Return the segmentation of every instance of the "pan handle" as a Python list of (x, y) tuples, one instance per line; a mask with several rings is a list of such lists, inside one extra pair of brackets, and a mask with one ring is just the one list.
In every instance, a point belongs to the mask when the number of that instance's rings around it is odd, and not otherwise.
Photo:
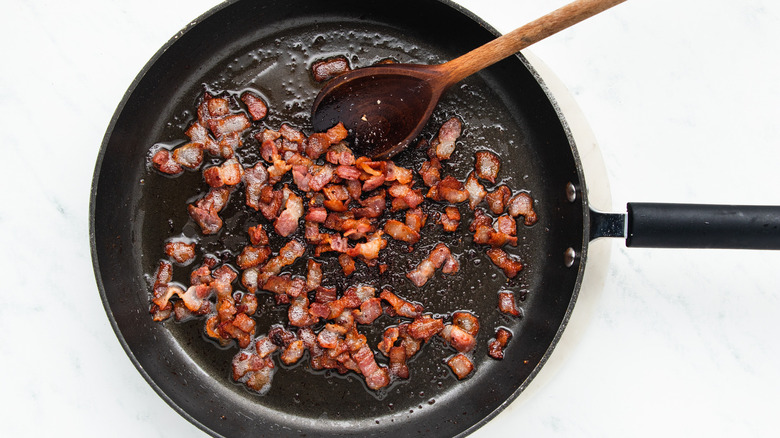
[(661, 248), (711, 248), (734, 249), (780, 249), (780, 206), (761, 206), (651, 203), (627, 203), (627, 214), (603, 213), (591, 210), (591, 240), (602, 237), (625, 237), (627, 247)]

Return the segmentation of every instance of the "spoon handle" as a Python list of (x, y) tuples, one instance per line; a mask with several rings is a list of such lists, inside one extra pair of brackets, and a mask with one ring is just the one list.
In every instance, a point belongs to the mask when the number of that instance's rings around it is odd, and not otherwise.
[(447, 86), (458, 82), (474, 73), (495, 63), (543, 39), (614, 6), (626, 0), (576, 0), (496, 39), (440, 66), (440, 70), (445, 74)]

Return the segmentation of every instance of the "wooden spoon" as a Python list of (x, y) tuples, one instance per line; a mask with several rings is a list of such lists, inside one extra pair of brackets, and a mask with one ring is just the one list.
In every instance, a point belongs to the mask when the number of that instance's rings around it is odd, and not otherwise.
[(464, 78), (505, 58), (543, 39), (624, 1), (620, 0), (577, 0), (444, 64), (435, 65), (401, 64), (384, 64), (354, 70), (332, 79), (320, 92), (314, 102), (312, 110), (312, 124), (315, 131), (323, 132), (341, 121), (349, 131), (355, 152), (377, 159), (387, 159), (406, 148), (420, 133), (426, 124), (444, 91)]

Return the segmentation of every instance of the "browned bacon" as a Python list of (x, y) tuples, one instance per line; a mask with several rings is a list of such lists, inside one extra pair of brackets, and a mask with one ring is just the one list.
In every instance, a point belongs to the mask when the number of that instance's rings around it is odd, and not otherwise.
[(183, 170), (182, 166), (173, 159), (169, 150), (165, 149), (160, 149), (152, 156), (152, 163), (155, 168), (161, 172), (171, 175), (176, 175), (184, 171)]
[(338, 56), (328, 59), (315, 62), (312, 66), (312, 73), (315, 81), (319, 82), (323, 82), (341, 74), (350, 71), (351, 69), (350, 65), (346, 57), (342, 56)]
[(269, 176), (267, 171), (261, 162), (255, 163), (255, 166), (244, 169), (244, 179), (245, 191), (246, 205), (257, 211), (260, 207), (261, 191), (268, 181)]
[(240, 99), (246, 104), (249, 114), (253, 121), (257, 121), (262, 119), (266, 117), (268, 109), (266, 104), (261, 97), (251, 91), (247, 91), (241, 94)]
[(474, 174), (474, 172), (470, 172), (468, 176), (466, 181), (464, 185), (464, 189), (468, 192), (468, 196), (469, 206), (471, 210), (474, 210), (479, 203), (486, 197), (487, 193), (484, 187), (478, 180)]
[(449, 206), (445, 208), (444, 213), (439, 216), (439, 220), (443, 227), (444, 231), (448, 232), (452, 232), (456, 231), (460, 223), (461, 216), (459, 211), (457, 207)]
[(454, 150), (455, 146), (455, 142), (461, 134), (462, 126), (461, 121), (456, 117), (452, 117), (444, 123), (441, 126), (436, 137), (431, 142), (431, 148), (433, 148), (436, 156), (441, 160), (448, 159)]
[(447, 363), (448, 365), (459, 380), (466, 378), (473, 370), (474, 366), (470, 359), (462, 353), (459, 353), (448, 359)]
[(493, 213), (498, 215), (503, 213), (511, 197), (511, 190), (505, 185), (501, 185), (493, 191), (487, 194), (484, 198), (488, 205), (488, 207)]
[(385, 223), (384, 232), (394, 239), (406, 242), (406, 243), (413, 244), (420, 240), (420, 234), (405, 224), (399, 221), (391, 219)]
[(426, 196), (436, 201), (440, 201), (445, 200), (453, 204), (463, 202), (469, 199), (469, 192), (465, 189), (463, 184), (452, 176), (448, 175), (429, 190)]
[(504, 350), (512, 336), (512, 333), (508, 330), (502, 327), (496, 331), (495, 338), (490, 341), (488, 347), (488, 355), (493, 358), (499, 360), (504, 359)]
[(248, 245), (243, 248), (241, 253), (236, 257), (236, 264), (243, 270), (260, 265), (267, 260), (271, 253), (271, 249), (267, 245), (259, 246)]
[(390, 304), (392, 310), (391, 317), (396, 315), (410, 318), (418, 318), (421, 314), (423, 309), (421, 305), (412, 303), (401, 298), (388, 289), (384, 289), (380, 294), (380, 298)]
[(475, 169), (477, 177), (489, 181), (494, 184), (496, 181), (497, 176), (500, 169), (500, 162), (498, 156), (489, 151), (480, 151), (476, 153), (476, 160)]
[(214, 166), (208, 168), (203, 171), (203, 175), (204, 179), (209, 186), (216, 188), (224, 186), (224, 185), (231, 186), (237, 185), (242, 179), (244, 171), (241, 165), (235, 157), (226, 160), (222, 165)]
[(286, 199), (284, 202), (284, 208), (274, 222), (274, 228), (279, 235), (286, 237), (293, 233), (298, 227), (298, 221), (303, 214), (303, 200), (286, 186), (283, 189), (284, 196)]
[(452, 273), (457, 272), (459, 265), (457, 261), (451, 253), (448, 247), (443, 243), (439, 243), (431, 252), (426, 259), (420, 262), (420, 264), (406, 275), (417, 287), (423, 286), (434, 274), (436, 269), (441, 268), (444, 264), (443, 273)]
[(492, 248), (487, 250), (487, 255), (495, 265), (502, 269), (505, 275), (509, 278), (513, 278), (523, 269), (523, 265), (520, 261), (515, 259), (499, 248)]
[(199, 167), (203, 160), (203, 146), (201, 143), (191, 142), (173, 149), (172, 158), (176, 163), (185, 168), (191, 169), (195, 169)]
[(248, 228), (248, 233), (251, 245), (269, 245), (269, 239), (267, 234), (261, 225), (256, 225)]
[(189, 262), (195, 257), (195, 243), (188, 243), (180, 241), (170, 241), (165, 244), (164, 252), (175, 261), (182, 264)]
[(501, 312), (514, 316), (520, 316), (520, 313), (516, 306), (514, 295), (511, 291), (501, 291), (498, 295), (498, 307)]
[(525, 218), (524, 223), (526, 226), (530, 226), (537, 222), (537, 215), (533, 208), (533, 200), (529, 194), (524, 192), (521, 192), (510, 199), (507, 206), (509, 214), (514, 217), (521, 216)]

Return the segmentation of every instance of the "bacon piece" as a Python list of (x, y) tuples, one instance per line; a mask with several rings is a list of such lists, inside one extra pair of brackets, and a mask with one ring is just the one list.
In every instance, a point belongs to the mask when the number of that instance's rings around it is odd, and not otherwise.
[(356, 167), (349, 165), (339, 165), (336, 169), (336, 175), (341, 178), (347, 180), (351, 180), (355, 181), (359, 179), (362, 173)]
[(383, 313), (383, 311), (380, 298), (369, 298), (361, 303), (360, 308), (352, 311), (356, 322), (360, 324), (370, 324)]
[(248, 227), (248, 234), (252, 245), (269, 245), (269, 239), (267, 234), (261, 225), (257, 224), (259, 225)]
[(280, 359), (283, 363), (287, 365), (291, 365), (299, 361), (303, 355), (305, 348), (303, 340), (297, 340), (290, 343), (282, 352)]
[(352, 70), (346, 57), (341, 56), (331, 58), (316, 62), (312, 66), (312, 73), (315, 81), (319, 82), (323, 82), (344, 73)]
[(498, 156), (489, 151), (480, 151), (475, 154), (476, 158), (475, 171), (477, 177), (489, 181), (494, 184), (496, 181), (497, 176), (500, 169), (500, 162)]
[(511, 190), (505, 185), (501, 185), (492, 192), (488, 193), (485, 197), (488, 207), (493, 213), (498, 215), (503, 213), (511, 197)]
[(172, 158), (176, 163), (185, 168), (191, 169), (195, 169), (200, 166), (203, 160), (203, 144), (192, 142), (175, 148), (172, 153)]
[(462, 353), (459, 353), (447, 360), (447, 364), (452, 370), (459, 380), (461, 380), (468, 376), (473, 370), (474, 366), (470, 359)]
[(505, 234), (509, 236), (516, 236), (517, 229), (516, 222), (514, 218), (505, 214), (498, 217), (495, 222), (494, 228), (500, 233)]
[(374, 195), (362, 200), (359, 200), (361, 207), (352, 209), (352, 211), (357, 218), (379, 218), (386, 208), (386, 194), (384, 190), (380, 190), (378, 194)]
[(176, 175), (184, 171), (183, 170), (182, 166), (173, 159), (169, 150), (165, 149), (159, 149), (153, 156), (151, 161), (154, 167), (161, 172), (171, 175)]
[(402, 241), (411, 244), (418, 242), (420, 238), (420, 234), (405, 224), (399, 221), (391, 219), (385, 223), (384, 232), (394, 239)]
[(262, 119), (266, 117), (268, 109), (267, 105), (261, 97), (251, 91), (247, 91), (241, 94), (240, 98), (246, 105), (250, 116), (253, 121), (257, 121)]
[(406, 225), (414, 231), (419, 233), (422, 228), (425, 224), (427, 219), (427, 214), (418, 208), (414, 208), (406, 211), (405, 220)]
[(182, 264), (192, 261), (195, 256), (195, 243), (187, 243), (180, 241), (170, 241), (165, 244), (164, 252), (176, 262)]
[(288, 311), (288, 320), (291, 325), (297, 327), (307, 327), (317, 322), (317, 319), (310, 314), (308, 310), (309, 306), (309, 301), (305, 293), (292, 299)]
[(192, 218), (200, 227), (202, 233), (207, 235), (212, 234), (216, 234), (222, 227), (223, 223), (222, 219), (218, 216), (217, 211), (213, 209), (206, 209), (190, 204), (188, 207), (188, 213)]
[(420, 262), (416, 268), (405, 275), (418, 287), (422, 287), (434, 274), (435, 270), (445, 265), (446, 269), (446, 273), (452, 273), (457, 271), (459, 267), (457, 260), (453, 257), (448, 247), (443, 243), (439, 243), (430, 253), (427, 258)]
[(323, 273), (322, 272), (322, 264), (310, 258), (307, 263), (306, 290), (307, 291), (313, 291), (318, 289), (321, 285)]
[(435, 138), (431, 142), (431, 147), (435, 152), (436, 157), (441, 160), (448, 159), (454, 150), (455, 146), (455, 142), (461, 134), (462, 128), (462, 123), (457, 117), (453, 117), (442, 124)]
[(504, 359), (504, 350), (512, 336), (512, 333), (508, 330), (504, 328), (499, 328), (496, 332), (495, 338), (489, 342), (488, 349), (488, 355), (493, 358), (499, 360)]
[(340, 121), (338, 124), (330, 128), (324, 133), (315, 133), (309, 136), (305, 149), (306, 155), (312, 159), (317, 159), (331, 147), (335, 143), (339, 143), (347, 137), (348, 132), (342, 123)]
[(520, 316), (520, 313), (516, 306), (514, 297), (514, 293), (510, 291), (500, 291), (498, 294), (498, 307), (501, 312), (514, 316)]
[(332, 181), (335, 175), (334, 168), (329, 165), (319, 166), (314, 165), (310, 169), (311, 173), (311, 177), (308, 183), (309, 189), (313, 191), (319, 191), (323, 189), (326, 185)]
[(385, 161), (385, 169), (384, 173), (385, 177), (385, 181), (391, 182), (396, 181), (401, 184), (408, 184), (412, 183), (413, 179), (413, 174), (411, 170), (397, 165), (391, 161)]
[(244, 170), (244, 179), (245, 187), (246, 205), (252, 208), (256, 211), (260, 209), (260, 205), (261, 191), (268, 181), (269, 177), (268, 173), (262, 162), (258, 162), (254, 166)]
[(479, 324), (478, 320), (475, 316), (470, 313), (462, 311), (458, 311), (453, 313), (452, 321), (453, 325), (457, 326), (472, 336), (476, 337), (478, 333), (479, 329)]
[(461, 353), (466, 353), (472, 351), (476, 345), (476, 341), (474, 336), (468, 333), (456, 325), (447, 325), (441, 330), (440, 334), (448, 343), (451, 346)]
[(524, 223), (527, 226), (531, 226), (537, 222), (537, 215), (533, 208), (533, 200), (529, 194), (524, 192), (521, 192), (510, 199), (507, 206), (507, 211), (513, 218), (521, 215), (525, 218)]
[(284, 208), (274, 222), (274, 228), (279, 235), (286, 237), (293, 233), (298, 227), (298, 222), (303, 213), (303, 200), (289, 189), (286, 185), (283, 190), (286, 200), (284, 204)]
[(499, 248), (507, 244), (517, 246), (516, 227), (510, 216), (502, 215), (494, 224), (492, 219), (481, 210), (477, 209), (475, 212), (475, 217), (470, 226), (469, 230), (473, 232), (474, 243), (490, 245), (493, 248)]
[(277, 190), (275, 191), (271, 185), (264, 185), (259, 192), (259, 202), (258, 206), (260, 211), (266, 219), (271, 220), (276, 219), (281, 209), (284, 198), (284, 194), (282, 190)]
[(259, 246), (248, 245), (243, 248), (241, 253), (237, 256), (236, 263), (240, 269), (245, 270), (259, 265), (265, 262), (271, 254), (271, 250), (267, 245)]
[(244, 172), (243, 168), (236, 158), (234, 157), (227, 160), (220, 166), (213, 166), (204, 170), (203, 175), (205, 180), (208, 185), (214, 188), (222, 187), (224, 185), (232, 186), (237, 184), (241, 181)]
[(388, 289), (383, 289), (379, 297), (389, 303), (393, 311), (392, 316), (396, 315), (411, 318), (418, 318), (422, 313), (423, 309), (421, 305), (412, 303), (401, 298)]
[(194, 122), (185, 132), (185, 134), (192, 142), (201, 144), (203, 149), (210, 154), (215, 156), (220, 155), (220, 147), (210, 134), (207, 128), (199, 122)]
[(256, 339), (255, 344), (255, 349), (259, 357), (266, 358), (280, 347), (274, 343), (270, 337), (266, 335), (262, 335)]
[(251, 127), (251, 122), (247, 116), (243, 114), (235, 114), (233, 115), (228, 115), (215, 119), (213, 118), (208, 121), (208, 126), (215, 137), (219, 138), (225, 135), (238, 132), (239, 133)]
[(273, 275), (278, 275), (282, 268), (293, 263), (305, 253), (305, 246), (296, 240), (291, 240), (282, 247), (277, 256), (269, 260), (263, 267), (261, 271), (261, 281)]
[(338, 257), (338, 261), (342, 268), (343, 272), (345, 276), (349, 276), (355, 271), (356, 267), (354, 259), (347, 254), (340, 254)]
[(353, 153), (344, 142), (336, 142), (326, 151), (326, 161), (327, 161), (335, 165), (353, 167), (355, 162), (355, 158)]
[(469, 199), (469, 192), (464, 189), (464, 184), (453, 177), (448, 175), (429, 190), (426, 196), (431, 199), (438, 201), (445, 200), (453, 204), (463, 202)]
[(396, 182), (388, 189), (388, 193), (393, 198), (391, 206), (392, 211), (398, 211), (403, 209), (416, 208), (424, 201), (421, 190), (417, 189), (417, 190), (411, 188), (411, 184), (403, 184)]
[(368, 261), (377, 259), (380, 251), (386, 247), (387, 241), (382, 237), (384, 232), (380, 230), (368, 236), (366, 243), (357, 243), (353, 248), (349, 248), (346, 253), (352, 258), (359, 257), (365, 261)]
[(499, 248), (492, 248), (487, 250), (487, 255), (495, 265), (502, 269), (505, 275), (509, 278), (513, 278), (524, 268), (520, 261), (515, 259)]
[(247, 293), (236, 292), (234, 295), (234, 301), (238, 303), (236, 307), (237, 312), (246, 314), (247, 315), (254, 315), (256, 312), (258, 303), (257, 302), (257, 297), (252, 293)]
[(389, 374), (386, 368), (378, 366), (372, 353), (369, 347), (363, 346), (357, 351), (351, 354), (361, 372), (364, 376), (367, 385), (369, 389), (376, 390), (386, 386), (390, 383)]
[(470, 209), (474, 210), (479, 203), (487, 196), (487, 192), (482, 184), (478, 180), (472, 171), (468, 176), (466, 181), (464, 185), (464, 189), (468, 192), (468, 196), (469, 204)]
[(439, 220), (443, 227), (445, 232), (454, 232), (459, 225), (461, 217), (459, 210), (455, 207), (449, 206), (445, 208), (444, 213), (439, 216)]
[(323, 207), (310, 207), (307, 211), (305, 217), (305, 221), (310, 222), (319, 223), (324, 223), (327, 217), (327, 210)]
[(443, 319), (437, 318), (433, 318), (428, 314), (420, 316), (410, 323), (407, 330), (411, 337), (418, 340), (429, 341), (432, 337), (440, 332), (444, 327)]

